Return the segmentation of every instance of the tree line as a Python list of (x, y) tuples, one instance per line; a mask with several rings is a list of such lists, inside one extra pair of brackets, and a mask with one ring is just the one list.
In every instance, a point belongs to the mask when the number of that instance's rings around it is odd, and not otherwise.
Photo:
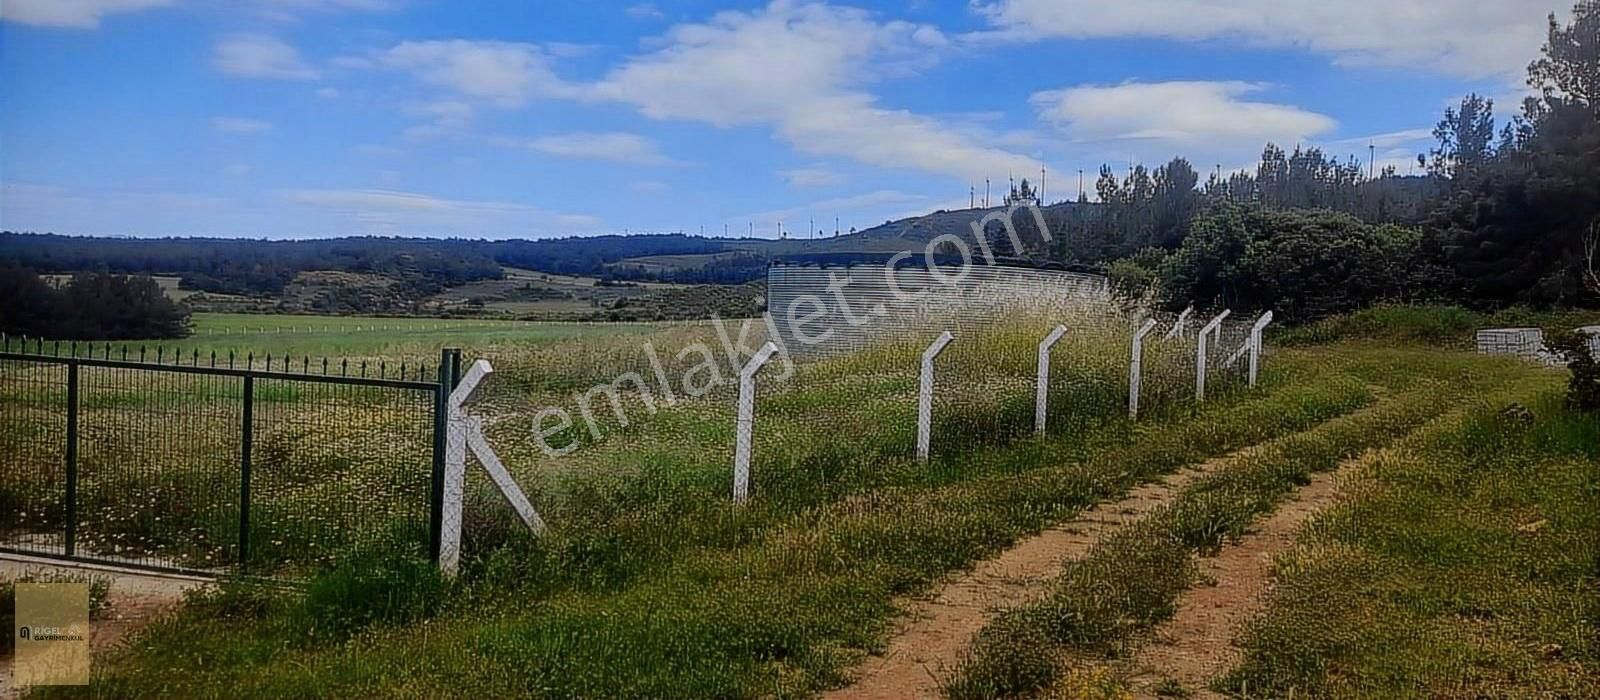
[(407, 298), (420, 299), (452, 286), (502, 277), (502, 264), (552, 274), (688, 283), (749, 281), (752, 261), (741, 258), (704, 269), (664, 270), (613, 269), (612, 264), (632, 257), (716, 253), (728, 250), (728, 242), (682, 235), (610, 236), (540, 240), (485, 241), (454, 238), (424, 239), (361, 236), (314, 240), (277, 240), (194, 238), (133, 239), (0, 232), (0, 260), (48, 273), (99, 270), (119, 274), (175, 275), (182, 289), (254, 297), (278, 297), (300, 272), (319, 270), (377, 274), (399, 281)]
[(30, 269), (10, 264), (0, 264), (0, 298), (7, 301), (0, 305), (0, 332), (15, 337), (39, 337), (62, 340), (161, 339), (186, 337), (190, 332), (190, 313), (185, 307), (172, 301), (158, 283), (149, 276), (129, 276), (98, 272), (79, 272), (62, 284), (53, 285)]
[[(1121, 296), (1177, 309), (1189, 304), (1274, 309), (1290, 320), (1307, 320), (1384, 301), (1442, 301), (1486, 309), (1512, 305), (1600, 307), (1600, 277), (1596, 258), (1600, 243), (1600, 27), (1600, 0), (1579, 0), (1568, 25), (1551, 15), (1543, 55), (1528, 68), (1528, 83), (1539, 95), (1525, 99), (1518, 114), (1497, 124), (1492, 100), (1471, 94), (1446, 111), (1433, 132), (1438, 145), (1418, 158), (1425, 175), (1400, 177), (1393, 168), (1365, 175), (1359, 162), (1341, 162), (1313, 147), (1287, 152), (1269, 143), (1254, 173), (1212, 174), (1203, 185), (1191, 163), (1179, 157), (1151, 171), (1136, 165), (1122, 179), (1104, 167), (1096, 183), (1099, 206), (1054, 206), (1043, 209), (1052, 238), (1041, 236), (1028, 216), (1015, 217), (1029, 257), (1104, 266)], [(997, 225), (987, 232), (997, 246), (1005, 234)]]

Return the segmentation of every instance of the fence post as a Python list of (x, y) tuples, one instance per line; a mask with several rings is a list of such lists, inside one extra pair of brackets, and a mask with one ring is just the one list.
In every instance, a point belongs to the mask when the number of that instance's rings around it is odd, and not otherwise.
[(756, 352), (740, 371), (738, 389), (733, 491), (733, 501), (742, 505), (748, 498), (755, 390), (755, 375), (777, 350), (777, 346), (769, 341)]
[(443, 569), (442, 554), (445, 476), (446, 472), (448, 419), (448, 394), (452, 387), (449, 375), (451, 368), (449, 360), (451, 349), (446, 348), (441, 351), (436, 380), (433, 434), (433, 458), (430, 493), (429, 552), (430, 558)]
[(1140, 329), (1134, 334), (1132, 345), (1129, 386), (1129, 396), (1128, 407), (1130, 420), (1136, 420), (1138, 416), (1142, 389), (1142, 365), (1144, 340), (1156, 327), (1159, 323), (1154, 319), (1148, 319)]
[(1188, 321), (1195, 308), (1191, 305), (1179, 314), (1172, 327), (1163, 338), (1169, 340), (1174, 338), (1183, 339)]
[(919, 386), (917, 440), (917, 460), (926, 463), (930, 457), (932, 397), (934, 382), (934, 360), (954, 338), (950, 332), (944, 330), (922, 354)]
[(1045, 435), (1047, 424), (1047, 414), (1050, 355), (1051, 348), (1057, 343), (1067, 330), (1064, 325), (1058, 325), (1041, 341), (1038, 347), (1037, 366), (1035, 431), (1037, 435)]
[(1231, 310), (1224, 310), (1215, 317), (1202, 328), (1197, 337), (1196, 372), (1196, 402), (1204, 402), (1207, 374), (1208, 352), (1208, 341), (1211, 335), (1215, 334), (1220, 339), (1220, 327), (1222, 323), (1230, 314)]
[[(535, 534), (542, 533), (547, 527), (488, 444), (482, 430), (482, 419), (465, 413), (463, 404), (484, 378), (494, 371), (487, 361), (479, 359), (461, 377), (449, 377), (455, 388), (448, 396), (446, 409), (448, 418), (446, 464), (442, 493), (441, 522), (440, 569), (448, 575), (455, 575), (459, 565), (466, 454), (470, 449), (525, 525)], [(454, 350), (453, 364), (459, 366), (460, 350)]]
[(253, 444), (253, 410), (254, 376), (246, 374), (243, 380), (243, 399), (241, 429), (239, 534), (238, 548), (239, 552), (239, 566), (241, 573), (247, 568), (249, 557), (250, 510), (251, 498), (251, 475)]
[(67, 393), (67, 439), (65, 460), (66, 478), (66, 522), (64, 536), (64, 546), (65, 556), (75, 556), (78, 513), (78, 450), (79, 365), (76, 361), (68, 362)]
[(1253, 389), (1257, 384), (1260, 359), (1262, 351), (1262, 335), (1265, 327), (1273, 321), (1274, 313), (1269, 310), (1262, 315), (1252, 328), (1250, 339), (1251, 347), (1249, 358), (1248, 375), (1248, 384)]

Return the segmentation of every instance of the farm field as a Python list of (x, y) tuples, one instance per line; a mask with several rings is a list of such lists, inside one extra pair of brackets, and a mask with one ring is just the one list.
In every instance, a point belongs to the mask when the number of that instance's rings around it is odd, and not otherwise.
[[(550, 444), (578, 448), (560, 459), (545, 454), (527, 420), (542, 406), (573, 406), (573, 393), (647, 366), (638, 350), (647, 341), (672, 363), (678, 349), (713, 340), (704, 326), (668, 327), (632, 334), (481, 339), (467, 354), (492, 360), (498, 372), (474, 403), (498, 452), (550, 525), (546, 535), (531, 539), (476, 470), (468, 491), (464, 573), (455, 581), (440, 580), (425, 564), (368, 559), (330, 570), (297, 595), (235, 582), (193, 599), (179, 615), (156, 624), (101, 670), (91, 691), (102, 696), (182, 694), (429, 696), (457, 692), (545, 697), (805, 697), (834, 687), (849, 693), (863, 663), (895, 637), (905, 604), (976, 564), (1145, 482), (1203, 464), (1215, 465), (1145, 524), (1116, 534), (1042, 588), (1045, 602), (990, 619), (974, 648), (935, 673), (951, 697), (1114, 696), (1131, 686), (1131, 671), (1109, 663), (1167, 616), (1196, 583), (1195, 562), (1228, 547), (1311, 476), (1390, 445), (1426, 450), (1439, 443), (1420, 438), (1518, 401), (1534, 407), (1534, 426), (1572, 424), (1556, 401), (1562, 374), (1409, 342), (1329, 340), (1274, 350), (1261, 389), (1245, 390), (1236, 373), (1223, 373), (1204, 407), (1192, 405), (1192, 348), (1153, 346), (1147, 359), (1147, 415), (1137, 424), (1125, 419), (1126, 342), (1119, 324), (1079, 317), (1057, 353), (1049, 434), (1031, 438), (1033, 347), (1045, 326), (1019, 318), (994, 333), (962, 339), (942, 358), (933, 461), (921, 466), (910, 453), (918, 342), (797, 367), (789, 378), (761, 385), (751, 502), (741, 508), (727, 499), (733, 402), (724, 390), (651, 413), (637, 395), (623, 399), (629, 422), (601, 408), (597, 436), (579, 425), (554, 434)], [(1284, 660), (1252, 651), (1235, 687), (1309, 688), (1337, 682), (1305, 658)], [(1573, 674), (1592, 668), (1594, 649), (1573, 642), (1581, 619), (1568, 616), (1529, 629), (1563, 646)], [(1563, 473), (1590, 488), (1549, 493), (1553, 507), (1593, 497), (1593, 446), (1581, 432), (1537, 429), (1574, 443), (1589, 462)], [(1594, 585), (1580, 547), (1557, 570), (1568, 588)], [(1540, 536), (1571, 538), (1577, 521), (1552, 517)], [(1293, 607), (1265, 618), (1259, 636), (1294, 623)], [(1408, 666), (1416, 683), (1441, 682), (1432, 664)], [(1547, 658), (1511, 655), (1503, 663), (1539, 666)]]
[(559, 275), (512, 267), (504, 267), (504, 279), (476, 282), (451, 288), (427, 300), (449, 310), (466, 308), (475, 299), (483, 310), (517, 315), (560, 314), (572, 315), (590, 313), (613, 305), (620, 299), (637, 298), (660, 290), (681, 289), (685, 286), (652, 282), (629, 282), (625, 284), (601, 285), (598, 278)]
[[(569, 322), (536, 322), (503, 320), (261, 314), (197, 313), (192, 315), (194, 335), (180, 340), (110, 342), (113, 360), (121, 357), (124, 346), (135, 356), (142, 347), (152, 359), (160, 346), (166, 353), (179, 352), (187, 363), (197, 351), (202, 355), (201, 364), (208, 363), (214, 351), (224, 360), (231, 351), (240, 363), (251, 353), (259, 360), (270, 354), (281, 357), (346, 359), (436, 364), (442, 347), (472, 347), (505, 342), (538, 344), (563, 339), (646, 333), (658, 326), (650, 323)], [(108, 343), (95, 343), (97, 357), (103, 354)], [(55, 343), (46, 343), (46, 351), (54, 351)], [(80, 353), (87, 351), (87, 343), (80, 343)], [(12, 338), (13, 350), (20, 340)], [(64, 354), (70, 344), (62, 343)]]

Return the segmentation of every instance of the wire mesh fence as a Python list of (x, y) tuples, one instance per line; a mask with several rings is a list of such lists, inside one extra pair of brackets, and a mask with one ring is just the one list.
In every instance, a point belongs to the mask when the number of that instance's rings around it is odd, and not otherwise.
[(62, 355), (46, 354), (58, 346), (7, 347), (0, 357), (0, 452), (7, 464), (0, 471), (0, 550), (156, 569), (296, 578), (373, 548), (421, 553), (430, 551), (440, 382), (426, 379), (427, 370), (414, 364), (371, 367), (368, 376), (314, 372), (311, 360), (236, 358), (231, 368), (225, 358), (157, 355), (169, 364), (120, 360), (122, 352), (68, 344)]
[[(443, 396), (459, 371), (458, 353), (430, 365), (381, 355), (354, 362), (297, 354), (227, 356), (121, 345), (74, 347), (33, 341), (25, 354), (13, 342), (0, 361), (0, 448), (16, 460), (0, 476), (0, 547), (157, 567), (292, 576), (313, 571), (365, 550), (437, 553)], [(1146, 321), (1110, 308), (1029, 309), (961, 327), (933, 364), (929, 461), (917, 459), (920, 359), (936, 333), (901, 333), (846, 354), (776, 357), (756, 375), (749, 489), (754, 510), (791, 512), (888, 488), (912, 487), (954, 477), (977, 449), (1026, 440), (1036, 431), (1040, 343), (1059, 325), (1067, 329), (1049, 350), (1046, 434), (1070, 437), (1128, 417), (1133, 337)], [(702, 536), (746, 517), (726, 508), (732, 499), (738, 374), (755, 351), (773, 337), (771, 325), (759, 319), (664, 327), (646, 334), (489, 343), (471, 350), (497, 369), (465, 407), (483, 420), (488, 441), (555, 532), (586, 533), (586, 548), (613, 542), (645, 547), (678, 536)], [(1197, 411), (1198, 331), (1213, 315), (1200, 311), (1177, 333), (1167, 334), (1178, 318), (1160, 315), (1142, 350), (1140, 420), (1157, 421)], [(523, 528), (482, 469), (469, 468), (464, 496), (463, 551), (469, 560), (511, 541)], [(1245, 383), (1251, 317), (1232, 317), (1207, 338), (1207, 402), (1228, 401)], [(646, 552), (604, 554), (586, 549), (584, 556), (646, 556)]]
[[(1064, 437), (1127, 418), (1132, 338), (1145, 321), (1110, 308), (1010, 314), (964, 328), (935, 360), (930, 464), (922, 464), (916, 457), (920, 359), (936, 333), (890, 335), (849, 353), (772, 359), (756, 376), (748, 507), (791, 512), (888, 488), (924, 484), (963, 468), (977, 449), (1025, 440), (1035, 432), (1039, 343), (1059, 324), (1068, 329), (1050, 351), (1047, 434)], [(498, 370), (467, 406), (484, 419), (491, 443), (554, 529), (622, 542), (649, 542), (725, 522), (725, 505), (733, 501), (738, 373), (771, 332), (755, 320), (746, 327), (671, 329), (645, 336), (569, 341), (542, 346), (493, 346), (473, 349)], [(1163, 315), (1143, 348), (1142, 420), (1160, 420), (1201, 410), (1196, 398), (1197, 330), (1213, 316), (1198, 312), (1185, 334), (1162, 338), (1176, 317)], [(467, 558), (494, 549), (521, 529), (492, 485), (478, 471), (469, 469), (463, 528)], [(1254, 318), (1238, 317), (1223, 324), (1207, 346), (1208, 402), (1227, 402), (1243, 388), (1246, 361), (1226, 362), (1246, 343)]]

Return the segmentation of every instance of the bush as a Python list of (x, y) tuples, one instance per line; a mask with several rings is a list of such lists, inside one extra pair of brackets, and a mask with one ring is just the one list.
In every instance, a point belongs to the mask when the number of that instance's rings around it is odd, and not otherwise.
[(1183, 244), (1159, 264), (1160, 290), (1168, 307), (1176, 309), (1192, 304), (1201, 307), (1220, 306), (1275, 310), (1284, 321), (1307, 321), (1354, 310), (1385, 300), (1410, 298), (1428, 286), (1418, 261), (1420, 233), (1394, 225), (1373, 226), (1349, 215), (1323, 211), (1274, 211), (1253, 207), (1221, 205), (1197, 215)]
[(1472, 345), (1475, 331), (1490, 324), (1490, 320), (1482, 315), (1459, 307), (1411, 305), (1380, 305), (1351, 313), (1334, 316), (1286, 332), (1279, 338), (1280, 342), (1293, 345), (1319, 344), (1349, 339), (1382, 340), (1403, 343), (1413, 343), (1466, 349)]
[(1567, 404), (1572, 410), (1589, 413), (1600, 411), (1600, 364), (1590, 346), (1591, 336), (1580, 332), (1562, 331), (1547, 334), (1546, 346), (1567, 362), (1571, 375), (1567, 392)]
[(190, 334), (190, 312), (172, 301), (156, 281), (148, 276), (121, 276), (104, 273), (81, 273), (74, 275), (64, 287), (51, 288), (33, 270), (14, 266), (0, 266), (0, 296), (9, 300), (0, 311), (0, 333), (68, 340), (88, 340), (181, 338)]

